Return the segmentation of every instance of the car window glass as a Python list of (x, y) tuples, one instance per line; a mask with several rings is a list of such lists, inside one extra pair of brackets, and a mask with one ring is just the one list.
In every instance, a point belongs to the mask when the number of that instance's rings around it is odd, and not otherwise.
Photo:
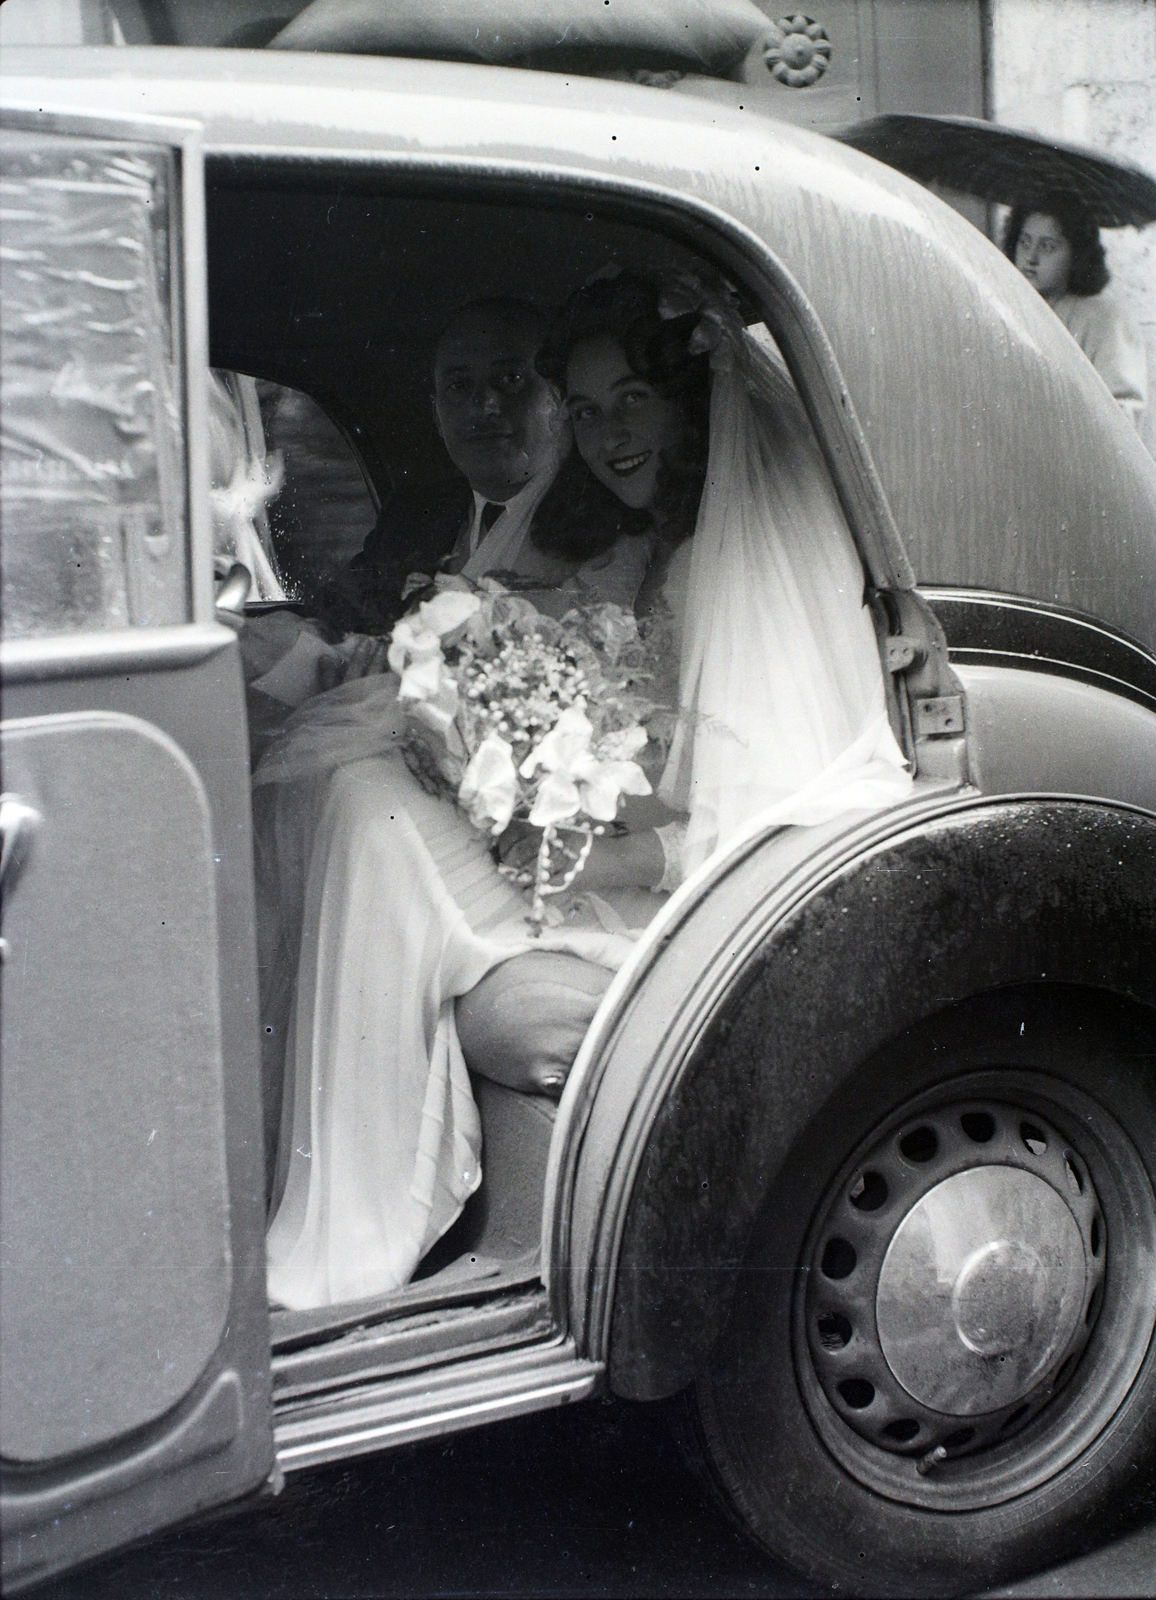
[(5, 248), (0, 268), (3, 416), (0, 493), (4, 633), (11, 637), (178, 623), (188, 618), (187, 487), (175, 276), (170, 269), (169, 203), (174, 190), (171, 152), (140, 143), (109, 143), (51, 134), (8, 132), (4, 134), (0, 202)]
[(360, 550), (376, 518), (376, 509), (356, 455), (341, 431), (316, 401), (302, 391), (259, 377), (256, 382), (266, 451), (280, 455), (283, 473), (280, 492), (267, 506), (267, 517), (278, 569), (287, 596), (304, 602), (316, 599), (334, 574)]

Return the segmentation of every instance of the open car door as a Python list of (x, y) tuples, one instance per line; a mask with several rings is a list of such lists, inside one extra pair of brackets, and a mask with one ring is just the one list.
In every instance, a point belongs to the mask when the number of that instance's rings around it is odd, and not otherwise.
[(3, 1011), (0, 1068), (2, 1287), (0, 1291), (0, 1437), (5, 1592), (247, 1491), (270, 1473), (272, 1444), (247, 740), (236, 635), (215, 621), (207, 449), (203, 178), (197, 127), (147, 119), (98, 119), (6, 109), (2, 127), (3, 511)]

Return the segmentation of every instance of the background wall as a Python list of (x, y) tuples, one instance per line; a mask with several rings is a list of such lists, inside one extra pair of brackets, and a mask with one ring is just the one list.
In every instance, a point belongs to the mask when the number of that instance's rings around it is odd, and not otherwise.
[[(1156, 0), (991, 0), (989, 115), (997, 122), (1089, 146), (1128, 159), (1156, 173)], [(1115, 230), (1104, 234), (1114, 290), (1127, 302), (1146, 336), (1150, 401), (1140, 434), (1156, 456), (1156, 227)]]

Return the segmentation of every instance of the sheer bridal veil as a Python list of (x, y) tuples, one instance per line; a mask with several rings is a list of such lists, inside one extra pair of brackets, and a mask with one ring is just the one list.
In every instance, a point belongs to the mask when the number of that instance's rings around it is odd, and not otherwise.
[[(903, 799), (913, 781), (888, 722), (879, 650), (864, 596), (864, 572), (805, 412), (765, 327), (745, 329), (723, 301), (705, 303), (696, 295), (703, 315), (694, 338), (713, 351), (708, 470), (691, 548), (680, 672), (680, 718), (659, 792), (667, 803), (690, 816), (683, 861), (684, 876), (747, 824), (818, 824), (843, 813), (878, 809)], [(671, 314), (686, 312), (685, 291), (673, 294)]]

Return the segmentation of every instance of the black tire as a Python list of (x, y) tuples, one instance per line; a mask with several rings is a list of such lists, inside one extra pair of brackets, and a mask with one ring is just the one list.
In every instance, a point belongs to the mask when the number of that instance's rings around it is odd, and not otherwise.
[[(763, 1208), (724, 1332), (691, 1397), (699, 1435), (716, 1486), (744, 1527), (768, 1551), (810, 1578), (854, 1594), (927, 1595), (966, 1593), (1041, 1568), (1103, 1539), (1150, 1492), (1156, 1433), (1156, 1021), (1149, 1009), (1087, 992), (1041, 988), (1000, 991), (950, 1008), (905, 1034), (849, 1078), (818, 1119), (800, 1132)], [(895, 1396), (907, 1397), (887, 1366), (877, 1316), (882, 1269), (871, 1267), (874, 1234), (860, 1233), (848, 1207), (862, 1202), (865, 1150), (888, 1154), (917, 1121), (948, 1131), (938, 1161), (955, 1139), (955, 1171), (969, 1161), (968, 1184), (1035, 1184), (1033, 1149), (1051, 1140), (1051, 1168), (1079, 1181), (1097, 1255), (1074, 1332), (1049, 1346), (1051, 1367), (1022, 1404), (985, 1417), (946, 1419), (924, 1405), (886, 1439), (871, 1414), (895, 1417)], [(865, 1410), (850, 1411), (835, 1393), (814, 1326), (831, 1327), (818, 1251), (844, 1211), (860, 1250), (859, 1311), (842, 1318), (838, 1338), (859, 1317), (843, 1373), (863, 1364), (877, 1387)], [(1001, 1128), (992, 1159), (953, 1129), (988, 1104)], [(910, 1206), (900, 1198), (905, 1175), (893, 1167), (893, 1198), (870, 1223), (885, 1250)], [(1005, 1156), (1012, 1133), (1025, 1127), (1042, 1138)], [(860, 1375), (854, 1402), (873, 1389)], [(1007, 1178), (1007, 1160), (1029, 1176)], [(919, 1424), (920, 1438), (897, 1438)]]

